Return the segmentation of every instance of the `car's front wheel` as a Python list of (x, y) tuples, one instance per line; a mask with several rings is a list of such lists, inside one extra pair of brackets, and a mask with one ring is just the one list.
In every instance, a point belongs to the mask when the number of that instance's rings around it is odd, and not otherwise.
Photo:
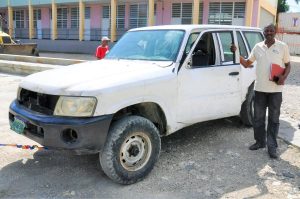
[(116, 182), (123, 184), (131, 184), (141, 180), (153, 169), (155, 163), (158, 159), (161, 147), (160, 135), (157, 129), (153, 123), (147, 119), (139, 116), (128, 116), (117, 121), (113, 124), (108, 135), (105, 145), (100, 155), (100, 161), (102, 168), (106, 175)]

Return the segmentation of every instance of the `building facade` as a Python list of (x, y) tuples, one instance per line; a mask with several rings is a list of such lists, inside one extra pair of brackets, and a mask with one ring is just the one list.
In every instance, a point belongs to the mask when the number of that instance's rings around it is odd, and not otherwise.
[(54, 44), (60, 44), (65, 43), (65, 45), (79, 43), (97, 43), (102, 36), (107, 36), (111, 37), (112, 41), (116, 41), (129, 29), (139, 27), (155, 25), (176, 24), (212, 24), (241, 25), (261, 27), (268, 23), (274, 22), (277, 8), (277, 0), (172, 0), (72, 0), (0, 0), (0, 9), (2, 29), (14, 37), (23, 40), (33, 40), (41, 46), (45, 45), (49, 47)]

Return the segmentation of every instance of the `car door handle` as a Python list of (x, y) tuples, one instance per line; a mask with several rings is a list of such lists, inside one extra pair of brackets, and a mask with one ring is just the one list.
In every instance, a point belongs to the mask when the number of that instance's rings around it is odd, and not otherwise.
[(229, 76), (234, 76), (239, 75), (239, 72), (233, 72), (229, 73)]

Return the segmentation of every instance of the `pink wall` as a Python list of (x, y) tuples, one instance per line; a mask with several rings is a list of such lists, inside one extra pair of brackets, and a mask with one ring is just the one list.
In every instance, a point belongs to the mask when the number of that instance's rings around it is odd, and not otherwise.
[(91, 6), (90, 10), (91, 9), (90, 13), (91, 11), (91, 17), (90, 15), (91, 21), (91, 28), (98, 28), (102, 27), (100, 26), (102, 18), (102, 6), (98, 4), (93, 4), (95, 5), (91, 5)]
[(42, 28), (50, 28), (50, 9), (49, 7), (47, 8), (41, 8), (41, 18)]
[(130, 11), (130, 3), (128, 2), (126, 2), (125, 7), (125, 29), (129, 29), (129, 25)]
[(257, 22), (258, 18), (259, 8), (259, 1), (261, 0), (254, 0), (253, 3), (253, 9), (252, 18), (252, 22), (251, 26), (256, 27), (258, 26)]
[(163, 23), (162, 24), (163, 20), (163, 3), (161, 2), (156, 2), (156, 18), (155, 25), (162, 25)]
[(203, 13), (203, 17), (202, 24), (208, 24), (208, 20), (209, 8), (209, 0), (203, 0), (203, 10), (204, 8)]
[(163, 11), (162, 20), (162, 24), (169, 24), (171, 23), (172, 5), (173, 1), (169, 0), (166, 0), (162, 2), (162, 13)]

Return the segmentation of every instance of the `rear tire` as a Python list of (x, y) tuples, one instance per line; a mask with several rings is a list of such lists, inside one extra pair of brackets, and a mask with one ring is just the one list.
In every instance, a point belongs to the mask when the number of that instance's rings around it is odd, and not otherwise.
[(38, 58), (39, 54), (39, 50), (36, 48), (33, 49), (33, 54), (32, 52), (33, 56), (37, 56)]
[(240, 113), (240, 117), (244, 125), (249, 126), (249, 127), (253, 126), (254, 118), (254, 84), (253, 84), (248, 88), (248, 92), (246, 96), (246, 100), (243, 102)]
[(150, 173), (159, 157), (161, 146), (161, 142), (159, 132), (153, 123), (147, 119), (139, 116), (128, 116), (117, 121), (113, 124), (109, 132), (106, 142), (102, 151), (100, 154), (100, 163), (105, 174), (114, 181), (121, 184), (131, 184), (139, 181), (146, 177)]

